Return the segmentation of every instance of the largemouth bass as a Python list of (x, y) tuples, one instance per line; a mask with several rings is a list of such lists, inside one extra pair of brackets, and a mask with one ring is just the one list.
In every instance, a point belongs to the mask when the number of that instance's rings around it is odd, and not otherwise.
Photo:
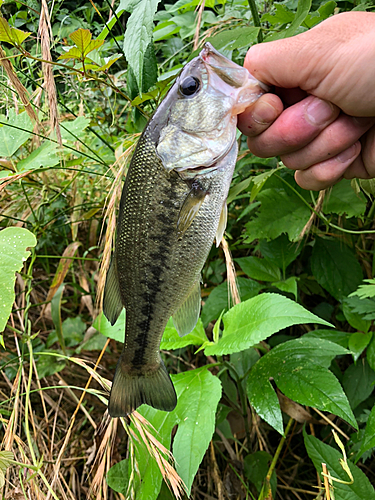
[(109, 401), (109, 412), (112, 417), (125, 416), (144, 403), (161, 410), (170, 411), (175, 408), (177, 401), (174, 387), (160, 356), (159, 346), (167, 322), (172, 315), (176, 328), (181, 336), (191, 332), (198, 319), (201, 305), (200, 282), (201, 271), (215, 237), (218, 245), (226, 227), (226, 200), (237, 157), (236, 127), (238, 115), (267, 90), (265, 86), (256, 80), (245, 70), (219, 53), (207, 42), (200, 55), (187, 64), (149, 122), (139, 140), (127, 174), (121, 200), (117, 228), (117, 240), (105, 287), (103, 311), (109, 321), (114, 324), (124, 306), (126, 310), (126, 322), (124, 346), (115, 373)]

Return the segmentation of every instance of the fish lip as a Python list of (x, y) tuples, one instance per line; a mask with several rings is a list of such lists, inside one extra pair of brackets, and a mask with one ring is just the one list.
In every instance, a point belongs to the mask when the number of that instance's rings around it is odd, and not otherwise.
[[(232, 61), (216, 50), (210, 42), (206, 42), (203, 47), (202, 51), (200, 52), (199, 57), (204, 63), (212, 68), (216, 73), (220, 73), (227, 68), (228, 70), (232, 69), (232, 71), (239, 68), (237, 64)], [(253, 85), (259, 85), (260, 89), (265, 93), (270, 91), (270, 87), (266, 84), (258, 80), (244, 67), (239, 67), (243, 70), (243, 80), (240, 85), (244, 85), (246, 80), (246, 75)]]

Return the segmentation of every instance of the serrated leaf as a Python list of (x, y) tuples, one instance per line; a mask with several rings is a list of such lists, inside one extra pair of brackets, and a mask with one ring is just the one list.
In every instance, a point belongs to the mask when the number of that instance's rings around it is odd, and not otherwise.
[[(297, 185), (292, 177), (286, 172), (282, 173), (277, 169), (280, 179), (274, 175), (266, 180), (264, 187), (257, 196), (257, 200), (261, 201), (261, 206), (258, 210), (257, 217), (246, 224), (246, 233), (247, 237), (246, 241), (252, 242), (256, 239), (275, 239), (283, 233), (287, 233), (290, 241), (294, 241), (298, 239), (300, 233), (310, 217), (310, 210), (303, 200), (307, 193), (300, 193), (301, 189)], [(253, 179), (254, 184), (259, 176)], [(288, 185), (282, 181), (287, 181)]]
[(346, 214), (349, 217), (362, 217), (366, 208), (366, 199), (361, 191), (357, 195), (351, 186), (351, 181), (344, 179), (342, 181), (336, 184), (325, 198), (322, 209), (323, 213), (334, 213), (340, 215)]
[[(316, 407), (322, 410), (331, 412), (346, 420), (353, 426), (357, 427), (356, 421), (351, 410), (347, 399), (336, 377), (327, 369), (334, 357), (341, 354), (348, 354), (347, 350), (336, 344), (320, 339), (309, 338), (304, 337), (279, 344), (257, 362), (250, 371), (247, 388), (249, 399), (256, 409), (260, 416), (282, 433), (282, 418), (276, 418), (276, 396), (271, 396), (272, 387), (269, 383), (269, 378), (273, 377), (276, 384), (287, 397), (301, 404)], [(270, 417), (268, 406), (262, 399), (264, 392), (268, 392), (266, 398), (272, 402), (272, 413)]]
[(259, 416), (282, 435), (284, 431), (282, 415), (278, 398), (267, 376), (266, 378), (261, 368), (257, 368), (255, 372), (253, 367), (247, 382), (247, 394), (250, 402)]
[(73, 47), (68, 50), (68, 51), (63, 53), (63, 54), (58, 57), (58, 60), (63, 59), (73, 59), (80, 60), (82, 56), (82, 54), (79, 48), (77, 47)]
[[(211, 320), (218, 319), (222, 311), (226, 312), (230, 306), (230, 294), (227, 281), (225, 281), (213, 289), (206, 300), (202, 310), (201, 318), (205, 328)], [(237, 278), (237, 283), (239, 290), (241, 300), (244, 301), (257, 295), (262, 290), (263, 286), (253, 280), (241, 277)]]
[(11, 157), (27, 140), (30, 136), (33, 128), (31, 120), (26, 112), (21, 113), (17, 115), (14, 110), (10, 110), (8, 120), (2, 117), (0, 119), (0, 156)]
[(294, 324), (313, 323), (323, 324), (330, 327), (330, 324), (306, 310), (302, 306), (287, 298), (278, 294), (266, 293), (250, 299), (235, 306), (226, 313), (223, 318), (224, 326), (224, 330), (223, 335), (217, 344), (212, 344), (205, 348), (205, 355), (217, 355), (230, 354), (234, 352), (239, 352), (252, 346), (267, 338), (274, 333)]
[(356, 457), (355, 463), (360, 457), (367, 451), (374, 447), (375, 447), (375, 404), (372, 409), (368, 418), (362, 442), (361, 448)]
[(316, 238), (311, 258), (311, 267), (314, 275), (319, 284), (329, 292), (336, 300), (341, 300), (355, 290), (362, 281), (363, 277), (361, 266), (350, 249), (342, 242), (330, 239)]
[[(359, 298), (354, 296), (350, 296), (343, 300), (343, 312), (346, 319), (351, 326), (356, 329), (363, 332), (367, 333), (371, 326), (371, 321), (364, 319), (363, 315), (356, 311), (356, 307), (358, 303), (363, 302)], [(375, 305), (374, 301), (372, 305)]]
[(134, 74), (137, 83), (138, 89), (143, 89), (143, 76), (144, 58), (148, 47), (152, 40), (154, 26), (153, 21), (158, 4), (160, 0), (121, 0), (118, 10), (125, 10), (131, 14), (128, 20), (124, 40), (124, 50), (125, 56)]
[(91, 31), (87, 29), (80, 28), (69, 35), (72, 40), (76, 45), (80, 53), (80, 58), (83, 58), (88, 55), (88, 53), (98, 48), (104, 44), (104, 40), (92, 40), (92, 36)]
[(276, 265), (269, 262), (267, 260), (252, 256), (249, 256), (235, 259), (235, 260), (244, 272), (251, 278), (262, 281), (277, 281), (281, 279), (281, 275), (280, 270)]
[(342, 380), (343, 386), (352, 408), (355, 409), (359, 404), (367, 399), (372, 393), (374, 389), (375, 373), (368, 364), (367, 360), (362, 358), (355, 364), (350, 365), (345, 372)]
[(295, 34), (304, 21), (308, 14), (311, 8), (312, 0), (299, 0), (296, 13), (295, 12), (294, 18), (289, 27), (279, 32), (273, 34), (267, 37), (266, 41), (276, 40), (282, 38), (286, 38), (291, 36)]
[[(320, 475), (322, 471), (322, 463), (326, 463), (328, 471), (332, 476), (341, 480), (348, 483), (348, 476), (341, 466), (339, 460), (343, 458), (340, 452), (328, 445), (323, 443), (313, 436), (308, 436), (304, 427), (304, 440), (307, 452), (315, 467)], [(356, 466), (348, 460), (349, 467), (354, 480), (353, 484), (344, 484), (337, 482), (333, 482), (334, 488), (335, 500), (375, 500), (375, 491), (365, 474)]]
[(192, 332), (182, 337), (180, 337), (178, 333), (173, 324), (173, 320), (170, 318), (164, 331), (160, 346), (160, 349), (171, 350), (182, 348), (191, 345), (200, 346), (208, 341), (201, 320), (199, 319), (197, 324)]
[(298, 245), (289, 241), (288, 237), (284, 233), (277, 238), (270, 241), (265, 240), (261, 240), (259, 244), (259, 249), (261, 253), (267, 260), (280, 268), (285, 273), (286, 268), (297, 258), (300, 253), (302, 248), (301, 245)]
[(24, 263), (30, 255), (30, 251), (26, 250), (29, 247), (34, 247), (37, 242), (35, 237), (31, 232), (26, 229), (17, 227), (9, 227), (0, 231), (0, 333), (4, 330), (8, 319), (10, 315), (15, 298), (14, 285), (16, 277), (15, 273), (21, 271)]
[(375, 298), (375, 279), (364, 279), (363, 282), (368, 283), (367, 285), (361, 284), (356, 291), (353, 292), (349, 297), (357, 296), (361, 299), (370, 298)]
[(7, 42), (13, 45), (21, 45), (24, 40), (32, 33), (30, 32), (24, 32), (16, 28), (10, 26), (5, 18), (0, 17), (0, 41)]

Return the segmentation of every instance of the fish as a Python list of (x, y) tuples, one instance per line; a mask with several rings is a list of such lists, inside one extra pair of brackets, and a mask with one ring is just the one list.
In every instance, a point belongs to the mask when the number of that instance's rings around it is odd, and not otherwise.
[(112, 417), (126, 416), (144, 403), (162, 411), (172, 411), (178, 402), (173, 383), (160, 356), (160, 344), (166, 324), (171, 316), (179, 335), (183, 336), (192, 331), (198, 321), (201, 305), (200, 281), (202, 269), (215, 238), (219, 246), (227, 221), (227, 197), (238, 153), (236, 134), (237, 116), (268, 90), (266, 86), (257, 80), (245, 69), (220, 54), (210, 43), (206, 43), (198, 56), (185, 65), (173, 85), (148, 122), (138, 142), (127, 173), (120, 202), (115, 245), (104, 289), (103, 312), (113, 326), (124, 307), (126, 311), (125, 335), (123, 349), (116, 368), (109, 399), (108, 410)]

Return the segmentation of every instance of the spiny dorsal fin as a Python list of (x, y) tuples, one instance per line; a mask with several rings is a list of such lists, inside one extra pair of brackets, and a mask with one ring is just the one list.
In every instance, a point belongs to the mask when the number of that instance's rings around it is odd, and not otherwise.
[(181, 208), (177, 224), (177, 231), (178, 237), (182, 237), (193, 221), (204, 201), (205, 197), (207, 193), (198, 183), (194, 183), (184, 202)]
[(201, 305), (201, 299), (200, 280), (198, 280), (193, 286), (188, 296), (184, 302), (181, 306), (176, 312), (173, 316), (173, 322), (176, 329), (181, 337), (191, 332), (195, 327), (199, 317)]
[(222, 209), (219, 221), (219, 223), (216, 235), (216, 247), (220, 247), (219, 246), (225, 231), (227, 224), (227, 205), (226, 201), (225, 201)]
[(118, 278), (117, 273), (117, 267), (116, 262), (115, 255), (113, 255), (109, 269), (107, 274), (105, 287), (104, 292), (103, 307), (103, 311), (105, 315), (111, 324), (114, 325), (124, 306), (122, 302)]

